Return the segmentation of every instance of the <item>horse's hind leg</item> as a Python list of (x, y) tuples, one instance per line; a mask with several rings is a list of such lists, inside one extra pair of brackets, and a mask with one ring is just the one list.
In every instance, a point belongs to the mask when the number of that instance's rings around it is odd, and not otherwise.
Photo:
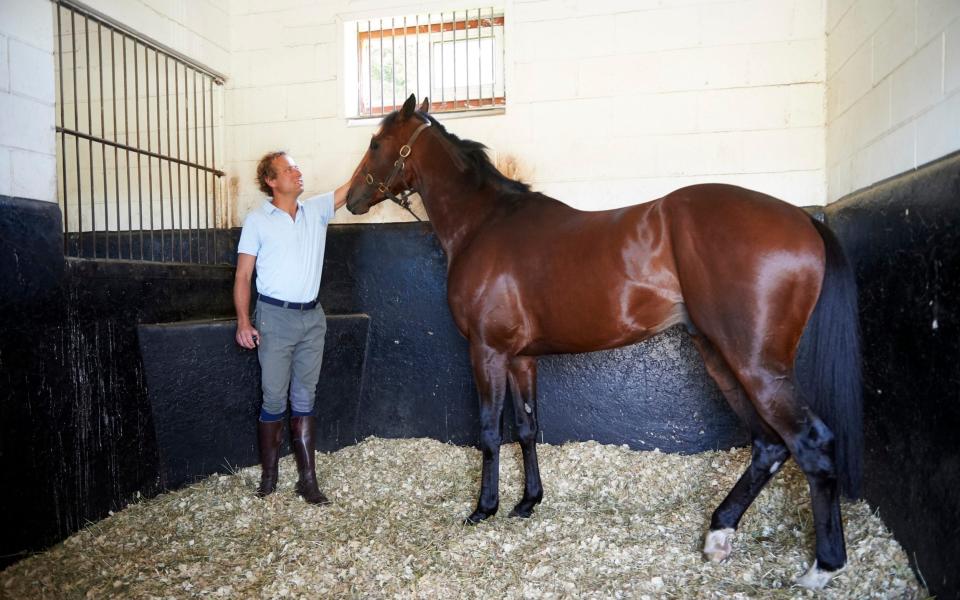
[(504, 398), (506, 390), (507, 357), (482, 344), (471, 344), (471, 360), (480, 402), (480, 420), (481, 424), (480, 447), (482, 455), (482, 464), (481, 487), (476, 510), (464, 521), (468, 524), (475, 524), (492, 516), (497, 512), (499, 504), (499, 459), (501, 440), (501, 422)]
[(536, 451), (536, 436), (538, 432), (536, 393), (536, 357), (514, 357), (508, 365), (508, 374), (520, 446), (522, 451), (525, 481), (524, 493), (520, 502), (515, 506), (509, 515), (526, 518), (531, 516), (534, 508), (542, 499), (543, 492)]
[(807, 573), (797, 580), (798, 585), (818, 589), (823, 587), (846, 565), (846, 552), (840, 512), (838, 481), (835, 459), (834, 434), (818, 416), (812, 412), (802, 400), (796, 388), (791, 370), (752, 368), (738, 372), (738, 377), (750, 396), (759, 415), (785, 442), (792, 456), (807, 479), (811, 495), (816, 539), (816, 560)]
[(733, 535), (743, 515), (767, 483), (778, 471), (789, 456), (789, 451), (779, 436), (764, 423), (750, 402), (743, 388), (713, 345), (702, 336), (693, 336), (694, 341), (704, 359), (708, 372), (718, 385), (731, 407), (749, 429), (752, 437), (752, 461), (733, 488), (712, 515), (710, 529), (706, 537), (703, 551), (706, 559), (716, 562), (726, 559), (732, 551)]

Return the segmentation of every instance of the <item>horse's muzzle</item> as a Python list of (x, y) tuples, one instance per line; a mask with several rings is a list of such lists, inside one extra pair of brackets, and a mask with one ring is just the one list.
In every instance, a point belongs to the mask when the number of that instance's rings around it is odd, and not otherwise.
[(370, 193), (366, 190), (361, 190), (355, 193), (353, 189), (349, 189), (347, 197), (346, 204), (347, 209), (353, 214), (358, 215), (366, 214), (370, 208)]

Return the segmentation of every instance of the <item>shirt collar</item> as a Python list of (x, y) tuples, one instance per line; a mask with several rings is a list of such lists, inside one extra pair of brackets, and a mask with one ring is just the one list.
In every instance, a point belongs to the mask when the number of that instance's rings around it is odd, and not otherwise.
[[(263, 210), (266, 214), (271, 215), (276, 212), (281, 210), (274, 205), (273, 205), (270, 199), (267, 199), (263, 206)], [(296, 200), (298, 214), (302, 210), (304, 206), (303, 202), (299, 199)]]

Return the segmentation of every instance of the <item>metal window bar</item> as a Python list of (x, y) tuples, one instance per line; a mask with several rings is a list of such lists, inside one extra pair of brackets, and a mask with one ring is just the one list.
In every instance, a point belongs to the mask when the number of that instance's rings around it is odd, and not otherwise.
[[(136, 34), (106, 16), (66, 0), (51, 0), (55, 8), (57, 85), (58, 189), (63, 216), (65, 256), (84, 258), (169, 262), (218, 263), (216, 229), (222, 225), (218, 210), (223, 204), (224, 172), (216, 167), (216, 146), (222, 135), (223, 77), (166, 47)], [(186, 194), (182, 182), (184, 171), (187, 177)]]
[[(459, 11), (406, 15), (354, 22), (351, 28), (357, 44), (357, 60), (355, 117), (377, 117), (397, 109), (411, 91), (415, 91), (419, 98), (430, 96), (432, 113), (495, 108), (505, 105), (504, 63), (502, 59), (504, 18), (502, 11), (489, 7)], [(399, 52), (403, 53), (402, 71), (399, 62)], [(421, 53), (421, 44), (425, 44), (427, 50)]]

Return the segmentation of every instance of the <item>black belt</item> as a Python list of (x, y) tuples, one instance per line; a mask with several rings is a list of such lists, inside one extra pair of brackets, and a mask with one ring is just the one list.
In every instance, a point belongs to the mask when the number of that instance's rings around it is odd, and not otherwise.
[(318, 304), (318, 300), (315, 300), (308, 302), (301, 303), (297, 302), (288, 302), (260, 294), (258, 294), (258, 301), (260, 301), (273, 305), (296, 310), (312, 310)]

